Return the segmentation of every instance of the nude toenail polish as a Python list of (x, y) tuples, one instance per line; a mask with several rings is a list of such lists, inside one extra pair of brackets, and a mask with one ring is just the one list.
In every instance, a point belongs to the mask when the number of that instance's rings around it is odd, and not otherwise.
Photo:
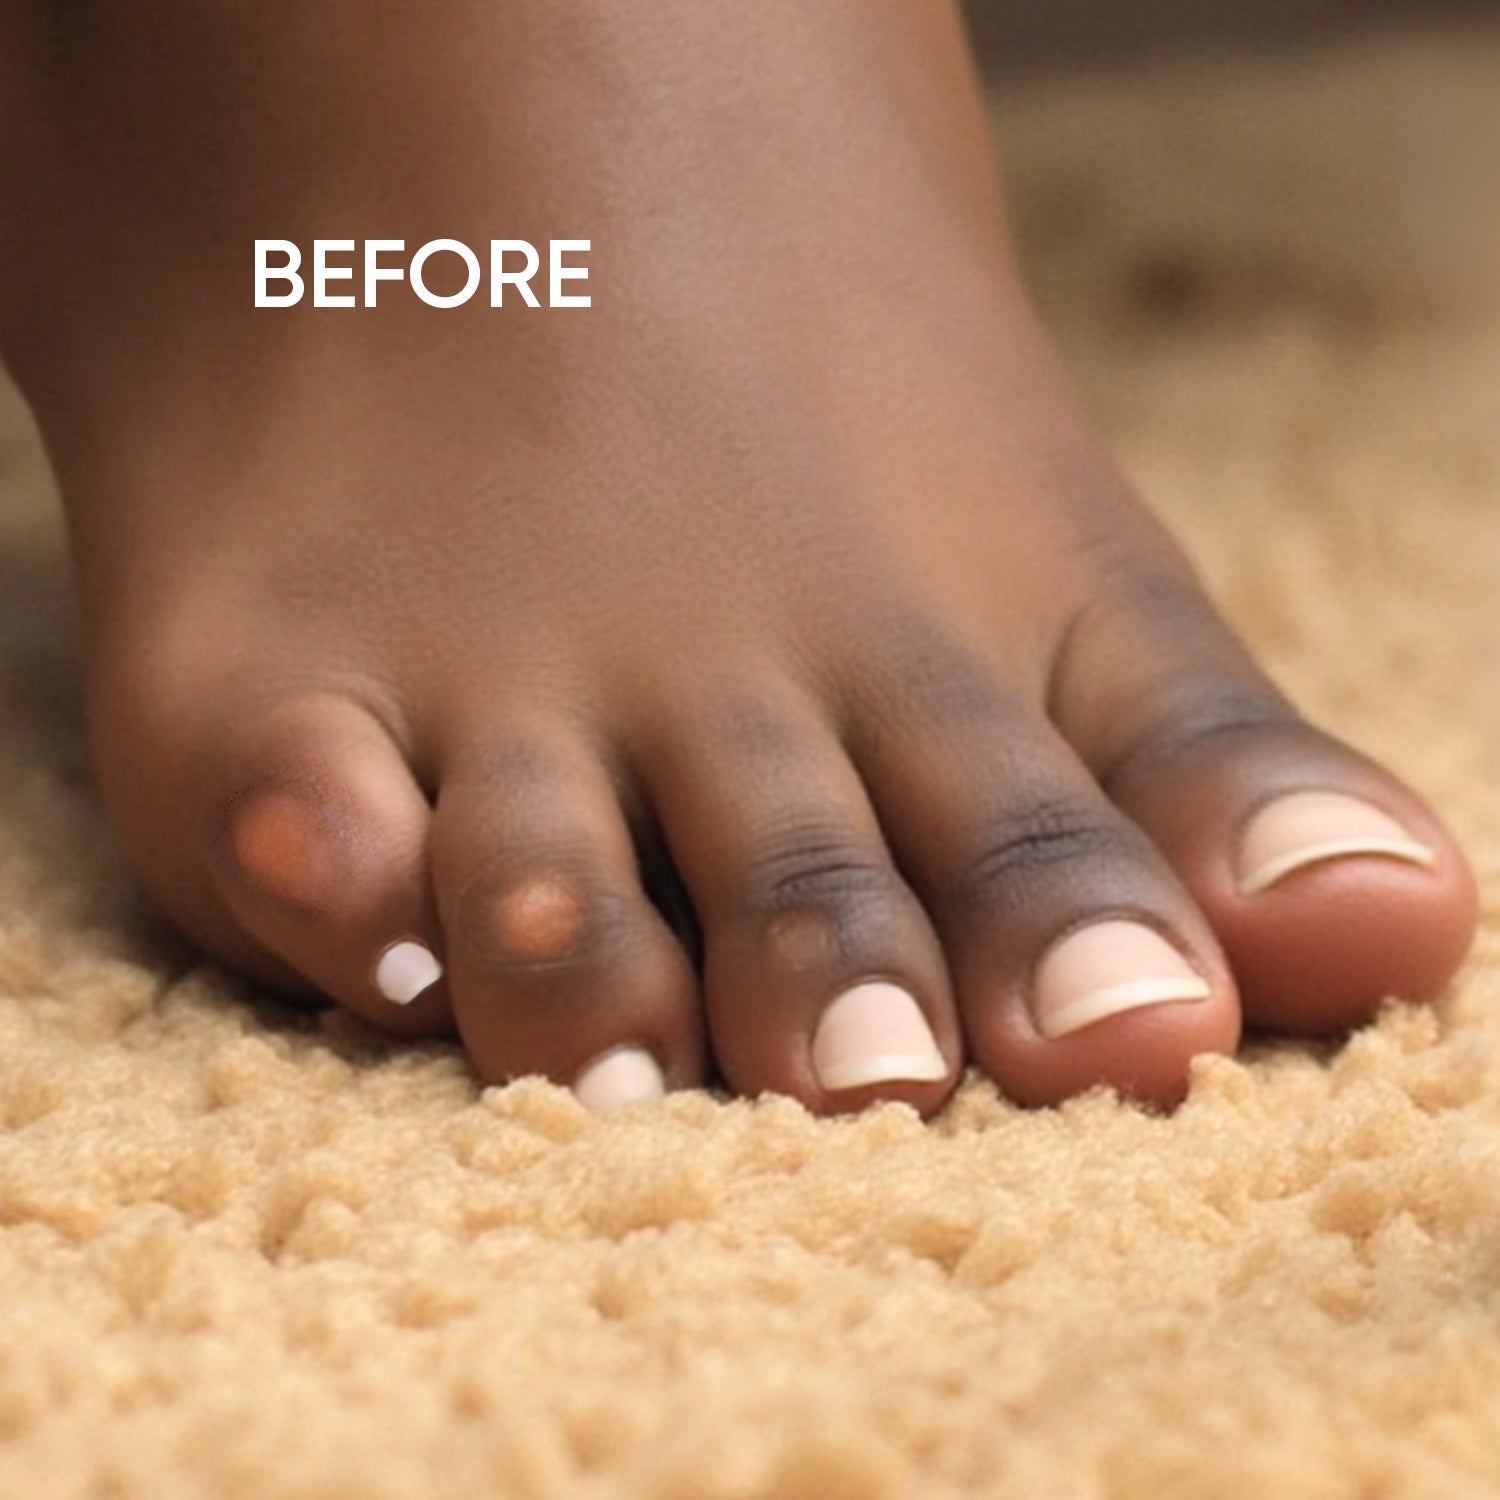
[(1347, 858), (1386, 858), (1431, 869), (1437, 862), (1436, 852), (1416, 839), (1389, 814), (1358, 797), (1327, 791), (1303, 791), (1282, 796), (1264, 806), (1251, 818), (1242, 838), (1237, 861), (1238, 892), (1246, 897), (1267, 891), (1294, 872), (1311, 865)]
[(818, 1026), (812, 1045), (813, 1069), (822, 1088), (834, 1092), (889, 1082), (931, 1082), (947, 1078), (949, 1070), (921, 1008), (907, 991), (889, 982), (865, 982), (843, 993), (829, 1004)]
[(384, 998), (397, 1005), (409, 1005), (443, 976), (443, 968), (431, 951), (421, 943), (406, 940), (392, 944), (382, 954), (375, 968), (375, 985)]
[(1209, 997), (1212, 989), (1175, 948), (1151, 928), (1135, 921), (1110, 920), (1077, 929), (1063, 937), (1045, 954), (1036, 971), (1030, 1002), (1038, 1031), (1050, 1040), (1064, 1037), (1104, 1019), (1131, 1010), (1168, 1003), (1201, 1002)]
[(665, 1097), (666, 1087), (662, 1070), (650, 1053), (635, 1047), (622, 1047), (604, 1053), (581, 1071), (573, 1084), (574, 1095), (590, 1110), (604, 1112), (632, 1104), (657, 1101)]

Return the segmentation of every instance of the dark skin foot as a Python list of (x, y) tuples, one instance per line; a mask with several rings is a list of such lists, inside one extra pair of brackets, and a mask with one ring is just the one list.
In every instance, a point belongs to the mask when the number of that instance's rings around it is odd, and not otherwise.
[[(88, 632), (88, 697), (102, 787), (128, 851), (165, 906), (208, 949), (265, 980), (321, 994), (406, 1037), (456, 1030), (485, 1081), (543, 1072), (601, 1108), (701, 1082), (710, 1056), (735, 1091), (781, 1090), (824, 1112), (891, 1098), (935, 1110), (971, 1062), (1030, 1105), (1105, 1083), (1165, 1105), (1182, 1098), (1192, 1056), (1235, 1047), (1243, 1024), (1321, 1034), (1364, 1021), (1385, 995), (1430, 996), (1454, 971), (1475, 919), (1472, 879), (1448, 836), (1410, 789), (1297, 716), (1214, 612), (1179, 551), (1127, 489), (1082, 419), (1016, 279), (981, 106), (954, 15), (916, 0), (707, 8), (681, 0), (355, 9), (346, 1), (74, 10), (10, 3), (2, 36), (13, 89), (0, 335), (41, 423), (66, 496)], [(385, 288), (377, 309), (253, 309), (249, 270), (254, 239), (571, 237), (592, 239), (590, 309), (432, 308)], [(654, 895), (671, 886), (692, 914), (693, 942)]]

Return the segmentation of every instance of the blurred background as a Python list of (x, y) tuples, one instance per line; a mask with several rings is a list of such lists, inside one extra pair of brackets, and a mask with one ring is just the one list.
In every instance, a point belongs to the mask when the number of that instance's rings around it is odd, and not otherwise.
[[(1500, 786), (1500, 277), (1500, 5), (1494, 0), (964, 0), (998, 117), (1009, 199), (1028, 280), (1078, 382), (1131, 475), (1190, 545), (1231, 614), (1305, 706), (1387, 758), (1423, 742), (1454, 768), (1454, 785)], [(1420, 715), (1406, 706), (1408, 686), (1432, 688)]]
[[(1284, 312), (1421, 328), (1428, 354), (1426, 377), (1412, 397), (1431, 409), (1434, 424), (1470, 439), (1487, 434), (1500, 454), (1500, 4), (1493, 0), (963, 0), (980, 58), (999, 104), (1012, 196), (1033, 283), (1065, 342), (1076, 315), (1096, 328), (1102, 316), (1084, 276), (1069, 278), (1070, 257), (1096, 268), (1111, 261), (1095, 252), (1101, 238), (1116, 240), (1115, 263), (1134, 264), (1141, 289), (1164, 316), (1193, 308), (1221, 339), (1231, 317), (1260, 328)], [(1070, 93), (1072, 110), (1089, 114), (1110, 91), (1134, 93), (1115, 124), (1097, 128), (1091, 160), (1048, 141), (1024, 107), (1011, 122), (1007, 101), (1030, 96), (1032, 86)], [(1048, 224), (1089, 217), (1089, 235), (1053, 239)], [(1275, 254), (1251, 249), (1269, 236), (1281, 247)], [(1072, 129), (1061, 110), (1050, 131)], [(1186, 87), (1192, 102), (1171, 102)]]
[(1275, 43), (1302, 38), (1331, 37), (1391, 21), (1428, 23), (1447, 15), (1476, 15), (1496, 9), (1492, 0), (966, 0), (972, 28), (986, 66), (1003, 69), (1157, 50)]

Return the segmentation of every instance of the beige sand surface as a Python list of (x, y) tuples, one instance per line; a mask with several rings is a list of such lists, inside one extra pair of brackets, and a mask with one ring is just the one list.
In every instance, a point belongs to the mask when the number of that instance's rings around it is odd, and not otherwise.
[(1438, 316), (1445, 251), (1413, 239), (1411, 171), (1398, 165), (1414, 101), (1458, 95), (1408, 48), (1373, 47), (1294, 60), (1204, 64), (1013, 87), (1002, 102), (1028, 257), (1068, 352), (1127, 461), (1185, 535), (1223, 599), (1307, 709), (1399, 766), (1440, 803), (1470, 844), (1486, 889), (1486, 926), (1475, 960), (1436, 1012), (1399, 1008), (1343, 1047), (1265, 1045), (1201, 1064), (1190, 1103), (1166, 1120), (1093, 1096), (1056, 1112), (1023, 1114), (976, 1080), (932, 1126), (897, 1108), (821, 1124), (784, 1100), (724, 1103), (698, 1094), (602, 1123), (537, 1081), (479, 1095), (454, 1051), (387, 1046), (351, 1022), (298, 1020), (248, 997), (144, 919), (90, 800), (58, 531), (40, 458), (17, 401), (0, 393), (0, 1496), (7, 1500), (477, 1500), (481, 1497), (863, 1500), (910, 1496), (1083, 1500), (1397, 1500), (1500, 1496), (1500, 759), (1486, 749), (1484, 714), (1496, 697), (1500, 434), (1471, 379), (1478, 314)]

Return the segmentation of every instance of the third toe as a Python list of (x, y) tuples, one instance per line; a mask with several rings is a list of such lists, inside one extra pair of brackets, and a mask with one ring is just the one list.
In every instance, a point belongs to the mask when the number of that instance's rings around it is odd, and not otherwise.
[(855, 1109), (877, 1098), (901, 1099), (926, 1111), (940, 1104), (961, 1076), (963, 1049), (943, 955), (925, 912), (892, 861), (863, 787), (833, 733), (812, 714), (768, 692), (765, 699), (723, 707), (699, 717), (694, 733), (654, 750), (652, 788), (658, 816), (704, 933), (706, 1001), (715, 1053), (724, 1076), (739, 1092), (786, 1091), (818, 1110)]

